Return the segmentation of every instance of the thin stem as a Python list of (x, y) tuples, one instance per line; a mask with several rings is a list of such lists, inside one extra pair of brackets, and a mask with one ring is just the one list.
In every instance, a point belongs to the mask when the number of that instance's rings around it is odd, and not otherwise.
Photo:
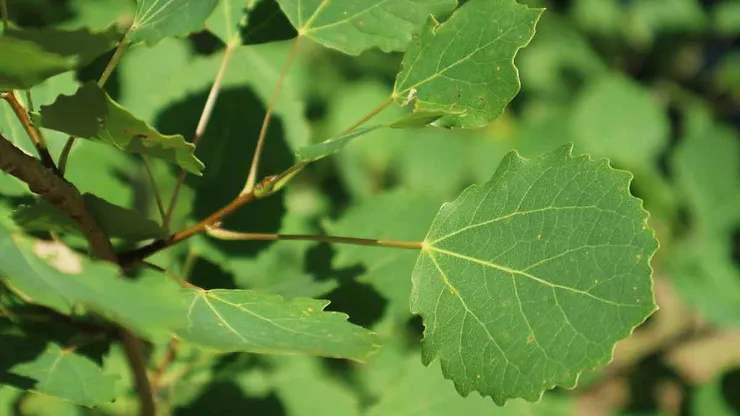
[(121, 340), (134, 378), (136, 390), (140, 400), (140, 415), (145, 416), (156, 416), (156, 406), (152, 389), (147, 373), (146, 361), (141, 350), (141, 342), (130, 332), (126, 328), (121, 328)]
[(304, 234), (283, 234), (261, 233), (242, 233), (219, 229), (211, 229), (206, 232), (210, 235), (223, 240), (273, 241), (278, 240), (311, 241), (365, 246), (386, 247), (419, 250), (423, 248), (423, 242), (415, 242), (375, 239), (344, 237), (322, 235)]
[(107, 64), (97, 82), (98, 86), (103, 87), (113, 72), (119, 61), (126, 49), (128, 45), (128, 37), (129, 31), (127, 30), (124, 34), (121, 40), (117, 46), (115, 50), (113, 55), (110, 60)]
[(347, 133), (359, 127), (368, 121), (373, 118), (385, 109), (394, 102), (395, 97), (392, 95), (381, 103), (369, 113), (341, 132), (340, 131), (339, 135)]
[(145, 170), (154, 194), (157, 205), (162, 221), (163, 226), (164, 226), (166, 230), (165, 220), (166, 222), (166, 214), (163, 203), (162, 197), (148, 159), (145, 155), (142, 155), (142, 159)]
[[(113, 55), (107, 64), (97, 82), (97, 85), (102, 88), (105, 84), (113, 72), (123, 54), (128, 46), (128, 42), (127, 38), (130, 30), (127, 30), (116, 48)], [(59, 172), (64, 175), (69, 155), (76, 139), (74, 136), (69, 136), (60, 155), (59, 162)]]
[(6, 0), (0, 0), (0, 12), (2, 15), (2, 22), (3, 28), (4, 30), (8, 30), (9, 26), (8, 19), (8, 13)]
[(299, 44), (302, 37), (299, 33), (293, 44), (286, 61), (279, 76), (275, 89), (267, 107), (260, 132), (258, 138), (249, 173), (244, 189), (242, 191), (242, 195), (251, 192), (256, 184), (257, 177), (260, 160), (266, 136), (274, 107), (278, 98), (287, 75), (289, 69), (297, 54)]
[(40, 132), (33, 124), (30, 119), (26, 110), (12, 91), (0, 93), (0, 96), (7, 101), (16, 116), (21, 123), (23, 127), (37, 151), (38, 152), (43, 165), (48, 168), (56, 170), (56, 166), (48, 150), (44, 139)]
[[(228, 64), (238, 43), (234, 42), (228, 42), (221, 64), (213, 84), (210, 90), (195, 132), (191, 141), (192, 145), (197, 145), (204, 133), (213, 111)], [(168, 229), (174, 209), (186, 176), (186, 171), (181, 170), (172, 195), (167, 208), (163, 223), (164, 229)]]

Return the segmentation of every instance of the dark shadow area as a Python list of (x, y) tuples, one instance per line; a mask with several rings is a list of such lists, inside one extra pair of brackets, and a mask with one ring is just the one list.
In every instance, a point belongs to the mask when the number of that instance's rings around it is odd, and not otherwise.
[(247, 414), (265, 416), (282, 416), (286, 414), (281, 402), (274, 393), (262, 398), (247, 397), (236, 383), (229, 381), (219, 381), (208, 385), (207, 389), (194, 401), (183, 408), (176, 408), (173, 414), (177, 416), (241, 416)]
[[(203, 176), (187, 175), (186, 185), (195, 190), (195, 198), (191, 216), (193, 220), (199, 220), (207, 217), (232, 201), (242, 190), (246, 181), (265, 110), (259, 97), (248, 87), (222, 90), (215, 107), (209, 125), (197, 146), (196, 155), (205, 165)], [(285, 212), (283, 192), (243, 207), (225, 219), (223, 227), (235, 231), (266, 233), (278, 233)], [(189, 139), (193, 135), (207, 97), (207, 90), (170, 106), (161, 113), (156, 123), (161, 132), (168, 134), (181, 134)], [(283, 130), (279, 119), (273, 118), (266, 139), (258, 178), (281, 172), (293, 164), (293, 155), (283, 139)], [(213, 239), (214, 244), (230, 256), (239, 257), (251, 257), (270, 244), (269, 242), (241, 241), (224, 241)]]

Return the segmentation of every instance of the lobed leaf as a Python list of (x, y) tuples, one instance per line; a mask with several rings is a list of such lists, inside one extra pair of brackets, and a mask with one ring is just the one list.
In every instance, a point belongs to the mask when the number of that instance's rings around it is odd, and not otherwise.
[(0, 60), (0, 90), (19, 89), (29, 88), (55, 75), (81, 67), (85, 65), (114, 46), (119, 36), (115, 28), (110, 28), (106, 31), (97, 33), (91, 32), (87, 29), (67, 30), (52, 28), (20, 30), (11, 28), (5, 31), (0, 38), (0, 56), (13, 58)]
[(137, 0), (137, 4), (133, 22), (129, 32), (129, 41), (134, 42), (144, 42), (150, 47), (167, 37), (185, 35), (203, 28), (207, 19), (217, 4), (217, 0)]
[[(49, 343), (44, 351), (39, 356), (28, 362), (19, 363), (8, 369), (8, 373), (35, 380), (35, 383), (29, 386), (29, 390), (65, 399), (84, 406), (91, 407), (113, 401), (116, 396), (115, 386), (118, 376), (104, 373), (100, 366), (92, 360), (76, 352), (72, 349), (62, 349), (57, 344)], [(15, 347), (22, 347), (22, 341), (19, 345)], [(9, 339), (3, 339), (4, 344)], [(9, 351), (10, 355), (16, 351)]]
[(118, 268), (108, 263), (90, 261), (78, 255), (62, 244), (31, 239), (17, 234), (12, 234), (0, 227), (0, 280), (27, 302), (48, 307), (64, 314), (71, 314), (76, 307), (85, 307), (115, 322), (122, 324), (146, 336), (154, 336), (187, 326), (185, 305), (174, 283), (159, 276), (147, 273), (137, 280), (126, 280), (120, 277)]
[(442, 207), (428, 233), (412, 277), (411, 311), (422, 316), (425, 329), (422, 350), (425, 365), (439, 357), (445, 377), (453, 380), (463, 397), (475, 390), (501, 404), (511, 398), (520, 397), (533, 401), (540, 398), (544, 390), (558, 386), (573, 388), (581, 372), (606, 363), (610, 360), (614, 344), (627, 336), (656, 309), (653, 297), (650, 261), (658, 246), (639, 199), (629, 196), (630, 173), (611, 169), (606, 160), (593, 161), (586, 157), (572, 157), (570, 145), (533, 160), (522, 159), (515, 151), (506, 156), (491, 180), (486, 185), (469, 187), (457, 200)]
[(378, 347), (375, 335), (370, 331), (345, 321), (347, 316), (340, 313), (323, 311), (329, 301), (306, 299), (286, 300), (279, 296), (259, 293), (246, 290), (213, 290), (189, 289), (184, 293), (190, 304), (188, 315), (188, 328), (175, 332), (179, 338), (202, 346), (222, 351), (235, 351), (268, 354), (303, 354), (365, 361)]
[(55, 102), (50, 105), (41, 107), (39, 115), (34, 115), (34, 121), (40, 126), (75, 136), (107, 144), (124, 151), (164, 159), (192, 173), (199, 175), (205, 166), (194, 155), (195, 146), (185, 141), (182, 135), (163, 135), (145, 122), (138, 119), (109, 97), (107, 93), (94, 83), (88, 83), (81, 86), (73, 96), (59, 96)]
[(519, 49), (527, 45), (534, 34), (534, 29), (542, 11), (517, 4), (515, 0), (472, 0), (465, 3), (443, 24), (431, 18), (419, 37), (412, 42), (404, 55), (403, 68), (397, 77), (393, 95), (399, 103), (405, 104), (414, 101), (414, 111), (446, 113), (436, 123), (441, 126), (470, 128), (484, 126), (501, 114), (506, 106), (520, 90), (520, 84), (514, 59)]
[(457, 0), (416, 0), (412, 2), (403, 0), (360, 1), (352, 0), (277, 0), (281, 7), (298, 32), (326, 46), (351, 55), (356, 55), (370, 48), (379, 48), (386, 52), (404, 50), (412, 39), (412, 35), (417, 33), (429, 15), (441, 16), (454, 8)]

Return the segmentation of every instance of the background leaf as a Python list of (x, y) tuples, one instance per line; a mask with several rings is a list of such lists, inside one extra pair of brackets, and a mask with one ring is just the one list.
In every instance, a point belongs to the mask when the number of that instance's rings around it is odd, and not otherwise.
[(491, 180), (486, 185), (470, 187), (455, 201), (443, 206), (428, 233), (413, 275), (411, 310), (423, 317), (425, 329), (422, 351), (424, 364), (440, 359), (445, 377), (452, 379), (463, 396), (475, 390), (501, 404), (514, 396), (536, 401), (544, 390), (556, 386), (573, 387), (580, 372), (609, 362), (615, 342), (626, 337), (655, 310), (649, 261), (657, 248), (657, 242), (646, 224), (647, 216), (639, 200), (628, 195), (631, 174), (611, 169), (604, 160), (598, 162), (570, 155), (570, 145), (553, 153), (531, 160), (522, 159), (515, 152), (506, 157)]
[(37, 392), (63, 398), (90, 408), (102, 403), (113, 401), (115, 397), (116, 376), (104, 372), (97, 363), (71, 349), (63, 349), (51, 342), (42, 353), (32, 361), (18, 364), (9, 369), (10, 373), (20, 376), (30, 378), (36, 381), (30, 389)]
[(85, 65), (114, 46), (119, 36), (113, 27), (105, 32), (93, 33), (87, 29), (73, 30), (64, 30), (47, 28), (26, 30), (10, 29), (6, 30), (0, 38), (0, 55), (15, 58), (11, 59), (3, 59), (0, 65), (0, 89), (18, 89), (29, 88), (53, 76)]

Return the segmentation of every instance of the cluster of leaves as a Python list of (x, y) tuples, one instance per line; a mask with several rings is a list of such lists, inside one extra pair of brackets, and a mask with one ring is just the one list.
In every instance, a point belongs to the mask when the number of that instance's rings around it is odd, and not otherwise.
[[(721, 38), (738, 33), (738, 2), (727, 1), (705, 11), (697, 1), (664, 2), (576, 1), (543, 12), (544, 2), (505, 0), (383, 0), (175, 0), (99, 1), (71, 0), (30, 7), (8, 0), (9, 21), (0, 40), (0, 78), (0, 135), (47, 167), (34, 183), (18, 180), (18, 160), (0, 153), (0, 279), (1, 407), (27, 414), (133, 414), (146, 399), (140, 385), (142, 373), (161, 412), (204, 414), (369, 415), (420, 414), (572, 414), (579, 405), (572, 394), (545, 393), (554, 387), (575, 388), (586, 397), (612, 381), (626, 379), (625, 368), (662, 348), (678, 371), (691, 372), (681, 352), (664, 346), (685, 335), (730, 336), (740, 314), (740, 283), (731, 248), (740, 194), (738, 135), (703, 95), (738, 104), (737, 57), (728, 52), (714, 67), (684, 67), (703, 47), (669, 37), (674, 33)], [(46, 190), (47, 176), (68, 180), (103, 235), (112, 239), (118, 265), (103, 257), (78, 217)], [(614, 347), (655, 311), (651, 260), (658, 247), (654, 227), (664, 249), (652, 265), (690, 310), (676, 313), (667, 297), (653, 324), (626, 340), (610, 368)], [(727, 364), (697, 383), (694, 406), (698, 412), (729, 411), (721, 401), (720, 377)], [(142, 352), (145, 371), (138, 370), (120, 328), (133, 332)], [(702, 325), (676, 325), (682, 314), (701, 317)], [(657, 55), (668, 40), (683, 45), (667, 57)]]

